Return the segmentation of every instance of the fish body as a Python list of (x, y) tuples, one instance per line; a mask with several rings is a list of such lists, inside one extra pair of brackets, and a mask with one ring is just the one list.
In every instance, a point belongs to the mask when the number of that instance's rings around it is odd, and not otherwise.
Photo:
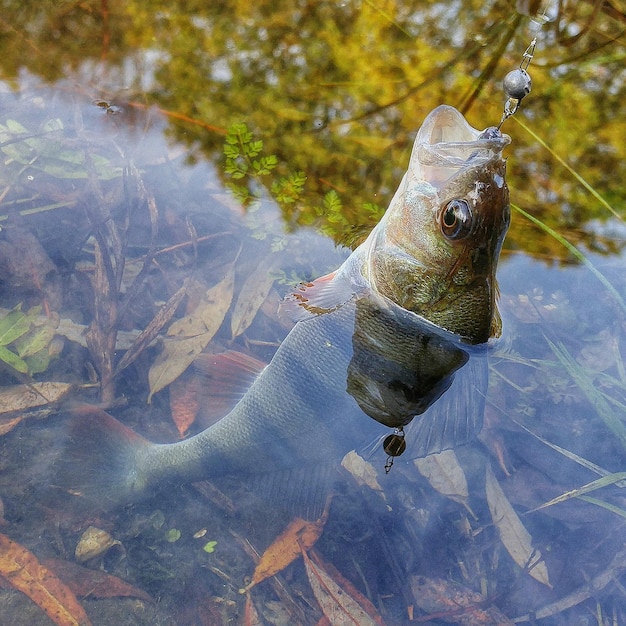
[(472, 128), (457, 110), (448, 106), (440, 106), (429, 115), (417, 134), (407, 171), (382, 220), (373, 230), (367, 240), (347, 261), (338, 274), (348, 276), (365, 290), (371, 289), (387, 297), (398, 305), (420, 315), (431, 322), (465, 338), (472, 343), (480, 343), (499, 333), (500, 321), (496, 305), (496, 269), (502, 243), (510, 221), (509, 195), (505, 179), (505, 163), (501, 152), (511, 139), (492, 127), (480, 132)]
[[(71, 454), (64, 455), (62, 474), (80, 478), (77, 491), (116, 503), (134, 500), (173, 480), (190, 481), (229, 473), (242, 474), (287, 470), (295, 466), (314, 467), (407, 424), (419, 414), (416, 455), (425, 455), (469, 440), (480, 426), (481, 407), (470, 401), (472, 386), (485, 386), (485, 359), (471, 359), (472, 344), (480, 344), (498, 332), (495, 273), (500, 247), (509, 222), (508, 194), (502, 151), (510, 140), (496, 130), (476, 131), (451, 106), (434, 109), (418, 133), (407, 172), (382, 221), (333, 275), (299, 289), (286, 305), (300, 318), (272, 359), (229, 414), (198, 435), (174, 444), (151, 444), (100, 411), (76, 421), (81, 440), (89, 444), (81, 464), (89, 466), (77, 472)], [(467, 406), (450, 405), (433, 414), (431, 408), (453, 383), (460, 387)]]

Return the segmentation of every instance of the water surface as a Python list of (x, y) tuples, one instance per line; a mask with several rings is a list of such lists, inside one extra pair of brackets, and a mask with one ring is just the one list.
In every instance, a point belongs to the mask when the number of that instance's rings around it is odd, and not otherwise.
[[(165, 443), (201, 430), (227, 409), (229, 397), (205, 397), (201, 367), (163, 359), (162, 337), (173, 322), (198, 315), (198, 295), (213, 289), (215, 334), (197, 349), (212, 353), (233, 350), (267, 364), (291, 326), (276, 314), (279, 301), (298, 281), (314, 279), (336, 268), (383, 214), (406, 166), (414, 133), (432, 107), (445, 102), (461, 108), (476, 128), (497, 124), (502, 108), (501, 77), (517, 65), (535, 30), (523, 3), (457, 3), (278, 3), (225, 7), (101, 2), (41, 8), (6, 7), (2, 20), (0, 284), (2, 310), (34, 310), (26, 338), (41, 337), (37, 350), (2, 342), (21, 359), (2, 367), (1, 388), (33, 381), (58, 384), (42, 393), (47, 396), (71, 383), (64, 400), (98, 405), (147, 438)], [(348, 595), (347, 580), (372, 602), (386, 623), (501, 623), (518, 618), (548, 624), (624, 624), (624, 472), (626, 468), (623, 217), (623, 16), (613, 4), (571, 3), (538, 33), (538, 51), (530, 67), (534, 90), (504, 130), (512, 136), (507, 175), (515, 211), (498, 273), (505, 333), (489, 347), (489, 386), (484, 388), (484, 426), (476, 439), (428, 462), (415, 463), (409, 449), (385, 475), (385, 455), (365, 445), (360, 452), (372, 473), (337, 471), (329, 513), (314, 549)], [(240, 595), (253, 573), (255, 560), (297, 514), (287, 501), (294, 489), (266, 489), (234, 475), (216, 483), (177, 484), (152, 498), (112, 510), (63, 493), (49, 476), (50, 462), (63, 440), (63, 403), (25, 411), (6, 400), (0, 488), (6, 522), (1, 531), (63, 574), (88, 526), (107, 531), (117, 543), (82, 564), (91, 571), (104, 570), (135, 587), (123, 598), (111, 581), (90, 590), (74, 588), (92, 623), (244, 624), (247, 599), (267, 624), (316, 624), (323, 614), (300, 557), (273, 579)], [(225, 137), (247, 136), (236, 124), (246, 124), (268, 173), (236, 175), (242, 161), (228, 162)], [(15, 590), (2, 588), (1, 622), (50, 624), (43, 612)], [(539, 509), (552, 499), (591, 484), (564, 501)], [(139, 345), (136, 338), (146, 327), (155, 331)], [(155, 317), (166, 303), (168, 314), (160, 326)]]

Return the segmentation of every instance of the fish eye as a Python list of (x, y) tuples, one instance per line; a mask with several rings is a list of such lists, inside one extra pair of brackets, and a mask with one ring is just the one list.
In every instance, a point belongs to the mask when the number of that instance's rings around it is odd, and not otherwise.
[(441, 214), (440, 221), (441, 230), (445, 237), (451, 240), (456, 240), (464, 238), (471, 232), (473, 223), (473, 218), (471, 210), (467, 201), (456, 199), (449, 202), (444, 208)]

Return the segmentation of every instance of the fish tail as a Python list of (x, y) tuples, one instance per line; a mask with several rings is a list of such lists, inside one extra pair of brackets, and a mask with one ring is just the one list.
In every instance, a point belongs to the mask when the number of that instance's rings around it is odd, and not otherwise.
[(148, 496), (155, 481), (150, 460), (159, 446), (148, 441), (102, 410), (92, 407), (80, 407), (70, 411), (62, 426), (62, 449), (52, 468), (52, 480), (54, 486), (74, 496), (85, 498), (98, 504), (106, 509)]

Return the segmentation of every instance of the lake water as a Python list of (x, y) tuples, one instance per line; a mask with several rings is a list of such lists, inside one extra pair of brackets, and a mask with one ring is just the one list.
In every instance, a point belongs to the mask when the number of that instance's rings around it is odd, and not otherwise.
[[(0, 495), (1, 501), (0, 624), (80, 623), (105, 624), (508, 624), (625, 624), (626, 422), (624, 206), (624, 15), (617, 4), (574, 3), (547, 7), (551, 20), (539, 30), (535, 3), (419, 2), (266, 3), (200, 6), (103, 2), (47, 7), (6, 6), (0, 25), (0, 229)], [(511, 136), (507, 167), (513, 212), (498, 271), (503, 334), (484, 348), (467, 346), (392, 315), (361, 332), (364, 310), (358, 307), (342, 340), (345, 370), (319, 369), (320, 329), (288, 354), (286, 369), (301, 372), (299, 387), (269, 384), (267, 393), (289, 407), (294, 419), (278, 423), (267, 437), (266, 456), (303, 459), (284, 469), (241, 451), (204, 481), (164, 480), (162, 490), (116, 502), (115, 452), (89, 424), (101, 409), (152, 442), (178, 442), (218, 422), (282, 344), (294, 322), (278, 314), (279, 302), (299, 284), (333, 272), (381, 218), (407, 166), (414, 135), (428, 112), (441, 103), (454, 105), (479, 129), (499, 124), (503, 105), (502, 76), (517, 67), (534, 34), (533, 90), (502, 130)], [(423, 458), (420, 419), (406, 426), (407, 452), (390, 461), (379, 443), (397, 427), (365, 416), (387, 368), (402, 369), (412, 334), (432, 347), (412, 359), (444, 365), (438, 379), (455, 381), (425, 415), (460, 428), (468, 414), (479, 417), (450, 450)], [(302, 421), (311, 406), (337, 417), (326, 441)], [(112, 458), (99, 469), (94, 497), (94, 440)], [(275, 575), (255, 584), (255, 564), (261, 556)], [(58, 470), (75, 450), (82, 451), (68, 481)], [(407, 399), (406, 388), (383, 399), (385, 407)]]

